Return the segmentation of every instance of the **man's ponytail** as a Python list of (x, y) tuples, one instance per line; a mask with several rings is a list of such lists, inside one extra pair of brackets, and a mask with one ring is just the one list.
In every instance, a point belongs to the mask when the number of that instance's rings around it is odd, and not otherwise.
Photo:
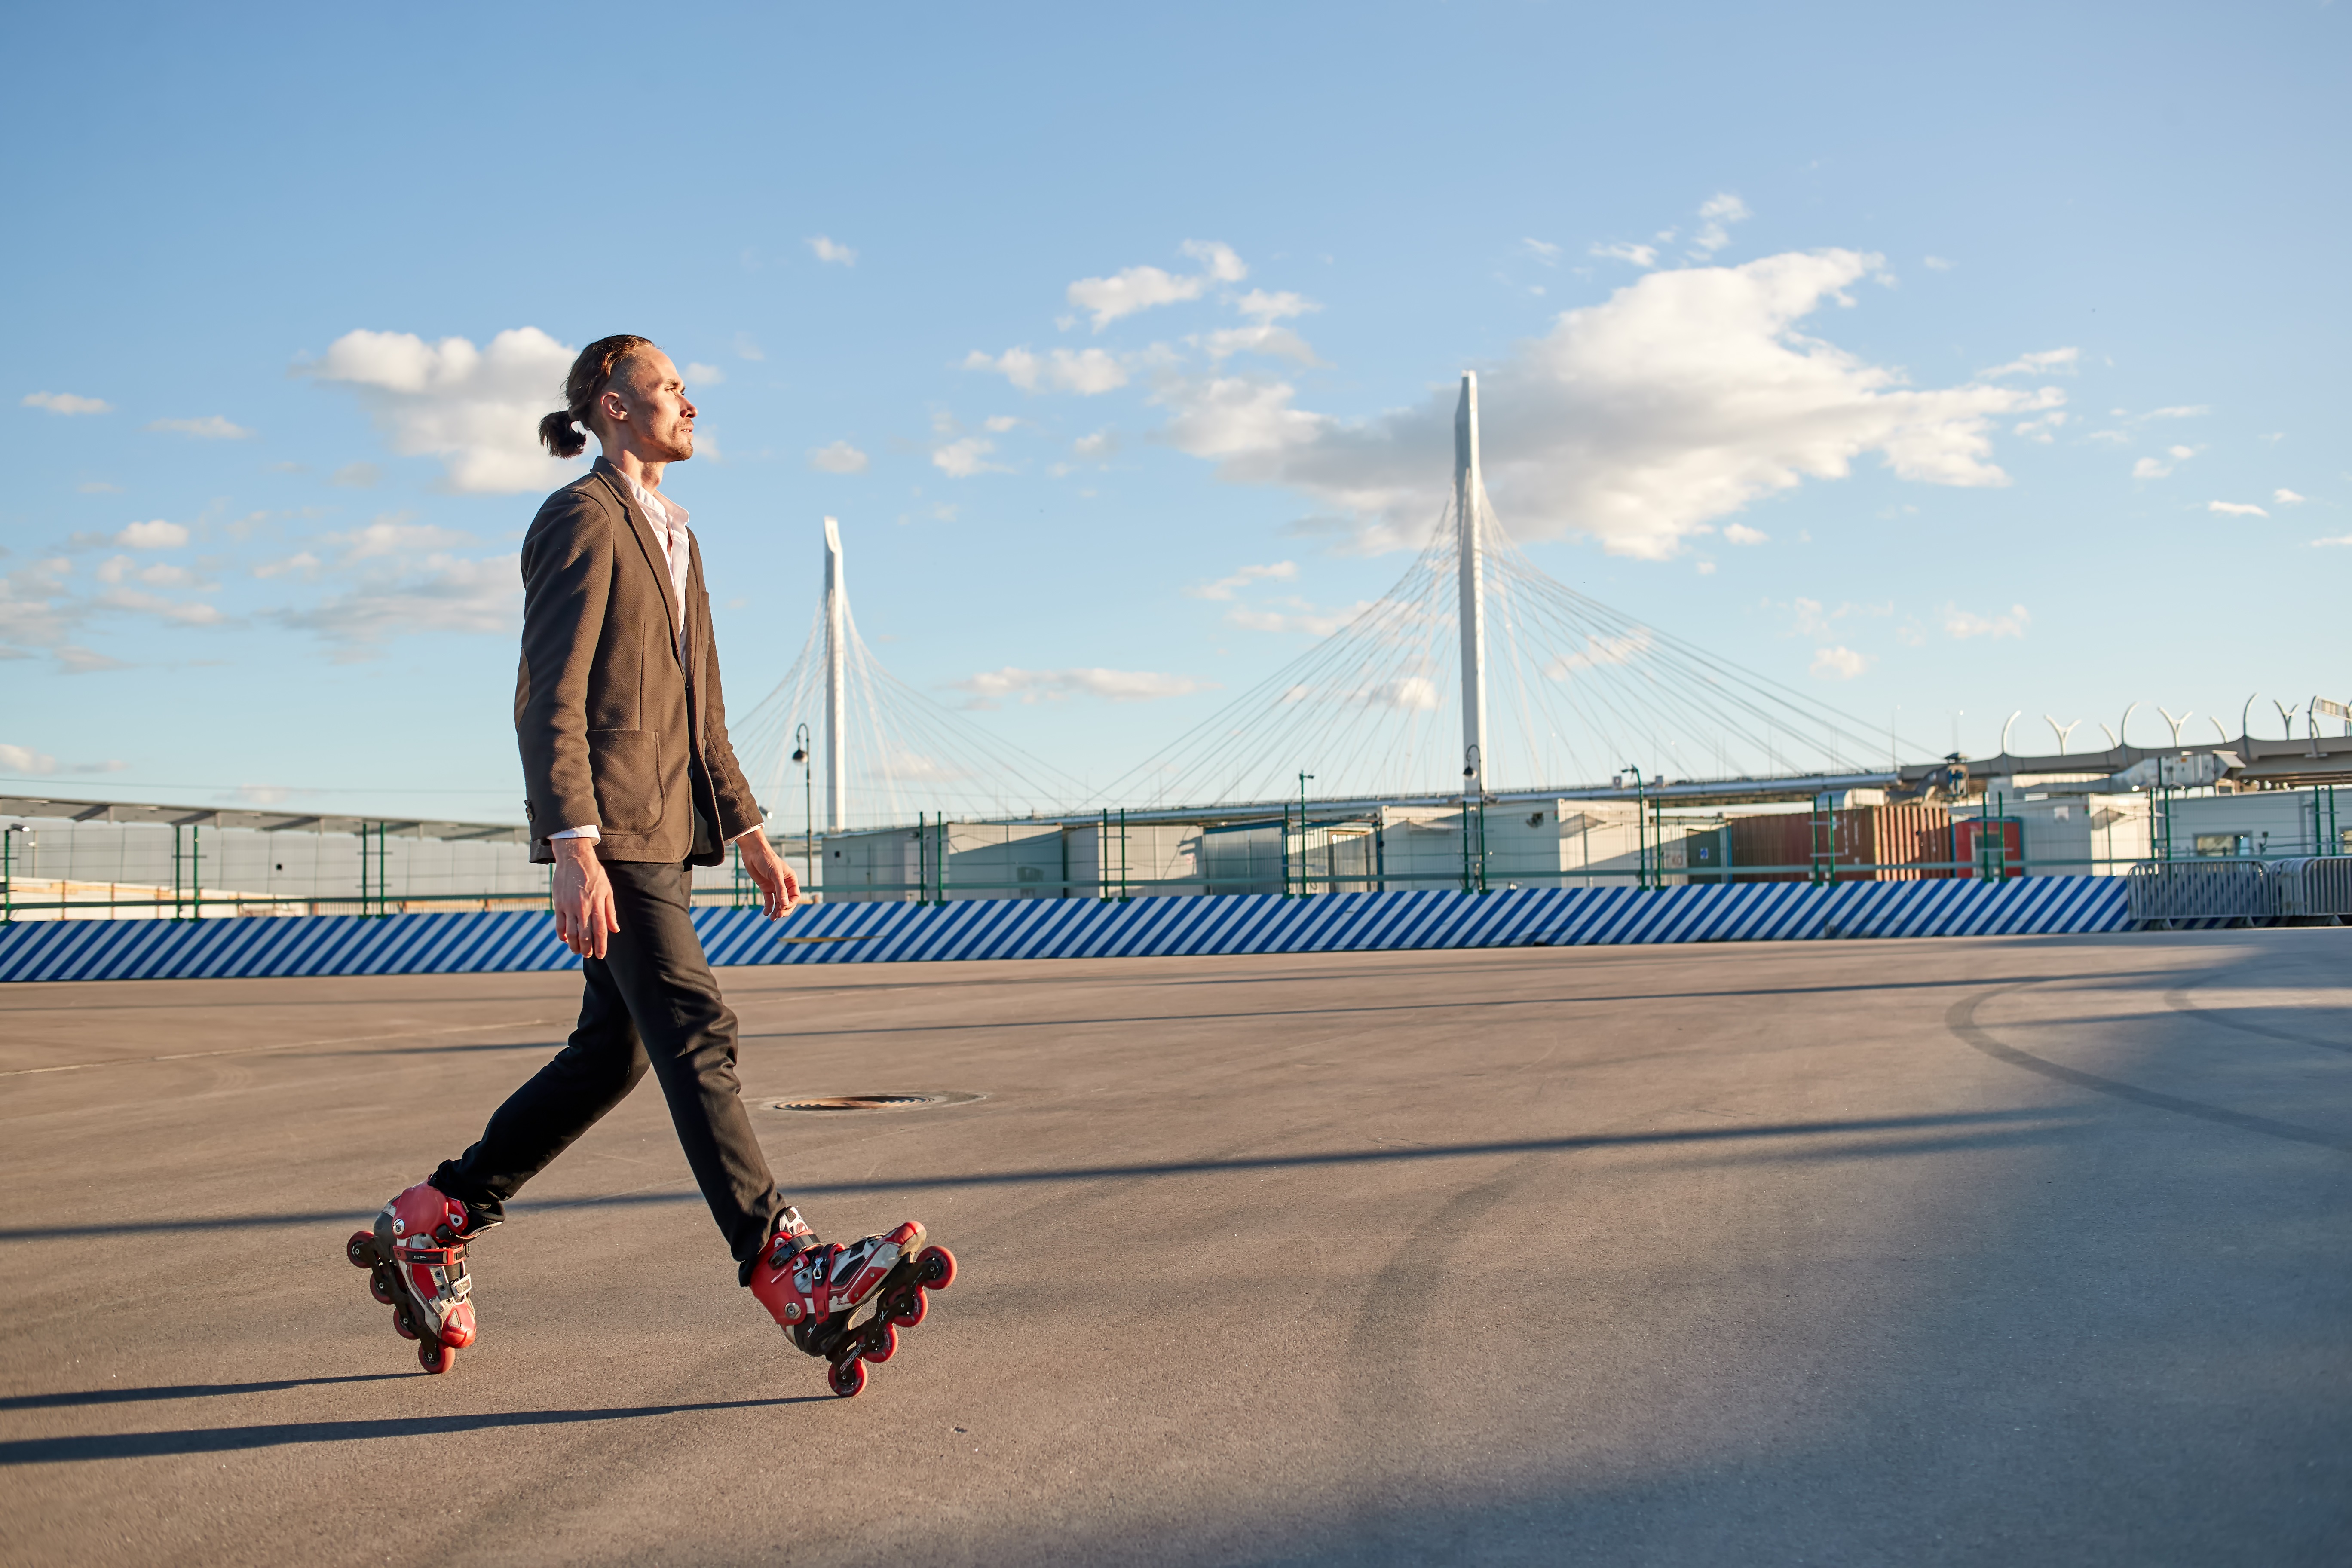
[(586, 435), (579, 428), (573, 414), (568, 409), (549, 414), (540, 421), (539, 438), (553, 456), (562, 459), (576, 457), (585, 448)]
[(636, 350), (653, 346), (648, 339), (629, 333), (603, 338), (583, 348), (568, 373), (563, 391), (566, 407), (543, 416), (538, 426), (539, 439), (558, 458), (574, 458), (585, 449), (586, 432), (595, 429), (592, 417), (595, 405), (623, 364)]

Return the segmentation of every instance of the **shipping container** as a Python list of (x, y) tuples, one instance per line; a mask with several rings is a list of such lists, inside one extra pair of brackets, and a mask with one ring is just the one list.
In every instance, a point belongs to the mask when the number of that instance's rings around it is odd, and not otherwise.
[(1947, 878), (1954, 874), (1938, 864), (1951, 860), (1949, 815), (1943, 806), (1907, 804), (1871, 805), (1835, 811), (1785, 813), (1730, 819), (1723, 831), (1725, 869), (1734, 881), (1816, 881), (1901, 880)]

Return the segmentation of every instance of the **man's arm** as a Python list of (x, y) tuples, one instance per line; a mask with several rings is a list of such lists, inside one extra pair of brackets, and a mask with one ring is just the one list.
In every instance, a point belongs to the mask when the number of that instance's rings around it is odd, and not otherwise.
[(520, 562), (525, 595), (521, 644), (522, 677), (517, 695), (515, 718), (531, 818), (541, 834), (598, 825), (599, 814), (586, 740), (585, 699), (595, 648), (603, 628), (614, 572), (611, 526), (602, 509), (575, 490), (566, 490), (550, 498), (526, 536)]
[(593, 501), (570, 489), (550, 498), (526, 536), (520, 562), (525, 592), (520, 676), (516, 702), (516, 723), (533, 824), (544, 824), (557, 863), (553, 892), (558, 935), (574, 953), (603, 958), (617, 924), (611, 886), (596, 854), (598, 809), (586, 741), (585, 697), (593, 655), (603, 626), (614, 572), (610, 521)]

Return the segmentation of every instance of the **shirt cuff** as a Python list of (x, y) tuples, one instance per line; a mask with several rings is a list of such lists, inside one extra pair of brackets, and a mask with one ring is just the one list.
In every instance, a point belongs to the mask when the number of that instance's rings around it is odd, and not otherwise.
[(593, 843), (601, 842), (600, 828), (594, 825), (587, 825), (557, 832), (550, 835), (551, 840), (561, 839), (582, 838)]
[(725, 842), (734, 844), (761, 834), (764, 828), (764, 823), (748, 829)]

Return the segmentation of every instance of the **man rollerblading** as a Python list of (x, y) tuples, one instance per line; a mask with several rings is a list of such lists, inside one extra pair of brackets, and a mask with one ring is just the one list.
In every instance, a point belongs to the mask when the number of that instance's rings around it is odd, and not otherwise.
[(520, 557), (526, 596), (515, 711), (535, 861), (553, 864), (557, 934), (582, 960), (585, 995), (567, 1046), (493, 1113), (479, 1141), (395, 1198), (346, 1248), (429, 1372), (445, 1372), (478, 1335), (467, 1254), (471, 1240), (503, 1219), (503, 1203), (654, 1072), (695, 1178), (738, 1265), (738, 1276), (807, 1352), (828, 1359), (836, 1393), (857, 1393), (866, 1362), (887, 1360), (901, 1329), (922, 1320), (927, 1294), (953, 1279), (954, 1260), (913, 1221), (845, 1247), (821, 1245), (778, 1191), (739, 1093), (736, 1027), (689, 919), (692, 868), (721, 864), (731, 843), (774, 920), (798, 902), (797, 880), (764, 837), (762, 816), (730, 744), (701, 559), (684, 509), (659, 493), (667, 465), (691, 458), (696, 410), (671, 360), (646, 338), (620, 335), (589, 344), (566, 377), (566, 407), (541, 421), (540, 437), (558, 458), (579, 455), (593, 433), (604, 453), (588, 473), (547, 499), (526, 534)]

